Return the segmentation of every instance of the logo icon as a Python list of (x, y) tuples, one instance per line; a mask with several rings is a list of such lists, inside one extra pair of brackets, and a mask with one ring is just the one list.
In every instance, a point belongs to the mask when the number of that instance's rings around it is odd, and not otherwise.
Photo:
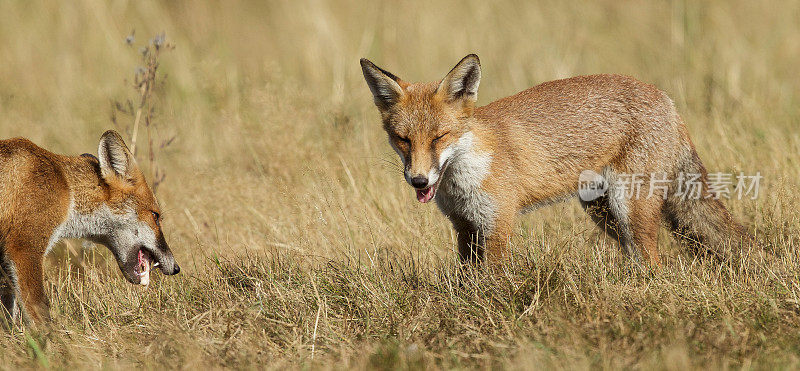
[(579, 176), (578, 185), (578, 191), (579, 197), (582, 201), (587, 202), (592, 201), (604, 195), (608, 188), (608, 184), (603, 176), (592, 170), (583, 170)]

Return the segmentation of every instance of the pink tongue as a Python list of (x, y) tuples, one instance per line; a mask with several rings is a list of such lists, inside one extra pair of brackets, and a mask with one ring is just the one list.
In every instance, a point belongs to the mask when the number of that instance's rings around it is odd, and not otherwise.
[(434, 196), (435, 192), (434, 186), (432, 186), (425, 189), (420, 190), (416, 190), (416, 193), (418, 201), (422, 203), (426, 203), (430, 201)]

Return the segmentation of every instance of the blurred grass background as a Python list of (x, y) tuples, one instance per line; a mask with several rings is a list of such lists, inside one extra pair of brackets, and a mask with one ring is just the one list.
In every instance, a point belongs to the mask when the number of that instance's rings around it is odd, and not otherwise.
[[(667, 358), (681, 365), (747, 366), (755, 360), (797, 366), (798, 294), (797, 248), (800, 199), (800, 1), (409, 1), (190, 2), (104, 1), (47, 2), (0, 2), (0, 138), (23, 136), (59, 154), (95, 153), (100, 133), (110, 128), (110, 101), (132, 96), (126, 81), (139, 65), (137, 48), (162, 30), (176, 47), (161, 58), (161, 71), (169, 76), (161, 92), (154, 136), (176, 137), (175, 143), (159, 152), (159, 167), (168, 175), (158, 194), (166, 219), (165, 232), (184, 270), (181, 277), (157, 281), (147, 293), (125, 285), (105, 249), (83, 250), (79, 243), (67, 242), (51, 256), (48, 274), (56, 326), (62, 330), (4, 334), (1, 368), (44, 364), (66, 367), (159, 366), (153, 361), (254, 368), (254, 363), (397, 367), (523, 366), (546, 358), (552, 367), (654, 367)], [(481, 105), (542, 82), (581, 74), (622, 73), (656, 85), (672, 96), (709, 171), (760, 173), (764, 176), (758, 200), (735, 200), (726, 203), (772, 250), (780, 253), (771, 264), (780, 275), (780, 291), (766, 291), (770, 276), (717, 277), (719, 284), (695, 286), (708, 273), (683, 265), (690, 257), (663, 233), (660, 240), (667, 263), (665, 276), (632, 275), (630, 286), (614, 291), (603, 286), (628, 275), (616, 258), (616, 247), (599, 235), (575, 202), (545, 208), (525, 217), (517, 228), (514, 250), (540, 263), (533, 271), (558, 272), (581, 281), (582, 273), (596, 276), (573, 287), (589, 299), (583, 325), (573, 314), (577, 307), (535, 314), (485, 305), (506, 320), (441, 332), (473, 351), (472, 354), (438, 336), (435, 328), (420, 336), (413, 328), (391, 330), (401, 319), (351, 334), (326, 327), (324, 345), (312, 351), (325, 293), (308, 291), (315, 279), (332, 280), (326, 265), (342, 263), (345, 279), (365, 282), (361, 290), (400, 290), (407, 282), (378, 267), (429, 265), (435, 271), (452, 265), (455, 235), (436, 207), (418, 204), (397, 168), (357, 62), (363, 56), (407, 80), (439, 80), (464, 54), (477, 53), (482, 59)], [(669, 296), (684, 289), (693, 298), (716, 293), (732, 305), (728, 316), (713, 317), (706, 328), (689, 318), (663, 331), (664, 323), (624, 327), (607, 322), (630, 309), (631, 298), (652, 287), (677, 310), (662, 314), (658, 305), (648, 308), (657, 317), (700, 312), (714, 305)], [(268, 321), (236, 332), (230, 324), (264, 316), (264, 312), (236, 311), (260, 302), (306, 303), (281, 342), (263, 331), (287, 325)], [(279, 279), (301, 280), (307, 285), (241, 292), (224, 279), (240, 275), (260, 284), (284, 287)], [(429, 325), (471, 298), (444, 303), (419, 322)], [(776, 327), (752, 325), (746, 320), (762, 310), (776, 315)], [(741, 345), (709, 345), (707, 338), (741, 339)], [(635, 334), (651, 333), (652, 348), (642, 347)], [(567, 327), (561, 332), (536, 325), (550, 321)], [(189, 317), (205, 323), (203, 332), (187, 325)], [(602, 334), (590, 335), (584, 323), (594, 323)], [(368, 283), (380, 282), (381, 273), (399, 286)], [(135, 30), (135, 47), (124, 41)], [(206, 292), (211, 298), (197, 298), (193, 292)], [(176, 344), (166, 352), (162, 341)]]

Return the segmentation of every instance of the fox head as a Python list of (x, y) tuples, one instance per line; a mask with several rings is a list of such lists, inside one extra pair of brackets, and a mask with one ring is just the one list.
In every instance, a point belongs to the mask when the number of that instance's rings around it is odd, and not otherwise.
[(93, 199), (83, 201), (84, 205), (76, 205), (79, 224), (85, 237), (108, 247), (114, 255), (125, 278), (132, 283), (146, 285), (150, 282), (150, 269), (159, 265), (163, 274), (172, 275), (180, 271), (179, 265), (175, 261), (164, 237), (161, 227), (161, 211), (153, 193), (146, 181), (133, 156), (118, 133), (109, 129), (100, 139), (97, 160), (91, 159), (99, 169), (99, 183), (96, 187)]
[(470, 130), (481, 74), (479, 58), (473, 53), (463, 58), (439, 83), (408, 83), (366, 59), (360, 59), (362, 71), (382, 118), (384, 128), (388, 135), (390, 144), (401, 158), (404, 165), (404, 175), (407, 182), (416, 189), (417, 199), (424, 204), (434, 198), (436, 190), (449, 164), (471, 145), (472, 135)]

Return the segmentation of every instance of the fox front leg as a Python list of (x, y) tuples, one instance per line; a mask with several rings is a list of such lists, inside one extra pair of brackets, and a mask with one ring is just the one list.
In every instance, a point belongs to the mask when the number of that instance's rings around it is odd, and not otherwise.
[(26, 262), (18, 266), (19, 290), (23, 307), (28, 317), (36, 324), (50, 321), (49, 300), (45, 294), (44, 289), (42, 266), (42, 260), (41, 259)]
[[(18, 298), (26, 318), (37, 324), (49, 321), (50, 317), (49, 310), (49, 302), (44, 290), (43, 263), (44, 252), (47, 242), (47, 237), (39, 237), (37, 238), (13, 238), (7, 239), (5, 248), (6, 257), (13, 265), (13, 274), (7, 282), (10, 283), (10, 293), (9, 304), (13, 304)], [(7, 297), (4, 296), (3, 301), (5, 306)], [(28, 243), (19, 242), (23, 240)]]
[(515, 213), (511, 211), (499, 213), (491, 230), (487, 235), (485, 239), (485, 247), (486, 255), (489, 264), (494, 266), (504, 263), (508, 258), (510, 241), (515, 221)]

